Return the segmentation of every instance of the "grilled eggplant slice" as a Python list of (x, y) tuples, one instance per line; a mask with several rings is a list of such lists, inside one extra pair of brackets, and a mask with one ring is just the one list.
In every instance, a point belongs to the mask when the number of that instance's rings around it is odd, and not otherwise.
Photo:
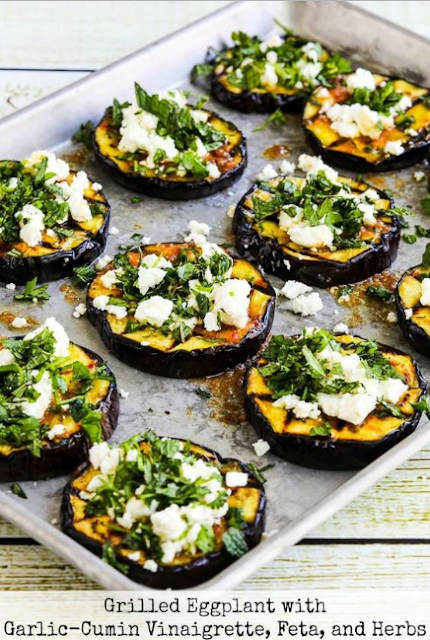
[[(230, 458), (224, 459), (208, 448), (169, 438), (159, 438), (149, 432), (111, 449), (105, 444), (96, 446), (90, 453), (90, 459), (98, 464), (88, 466), (66, 486), (61, 507), (61, 520), (63, 531), (78, 542), (126, 573), (132, 580), (153, 588), (189, 588), (208, 580), (232, 563), (235, 558), (258, 544), (264, 529), (266, 500), (263, 487), (248, 467), (241, 462)], [(109, 490), (96, 491), (104, 482), (100, 467), (102, 456), (114, 452), (119, 455), (119, 465), (108, 476), (112, 484), (120, 489), (123, 497), (118, 500)], [(112, 495), (116, 517), (104, 500)], [(178, 488), (175, 500), (171, 501), (172, 484)], [(154, 470), (149, 481), (142, 468)], [(153, 497), (144, 495), (149, 483)], [(215, 509), (209, 504), (215, 500), (217, 504)], [(225, 490), (231, 487), (231, 495)]]
[(377, 172), (397, 170), (420, 161), (426, 155), (430, 141), (430, 119), (429, 90), (401, 79), (378, 75), (362, 69), (352, 74), (334, 79), (328, 88), (318, 88), (312, 93), (305, 106), (303, 118), (303, 124), (312, 148), (328, 163), (351, 171), (364, 172)]
[[(72, 343), (65, 343), (68, 355), (57, 356), (55, 351), (51, 354), (56, 334), (63, 345), (66, 335), (62, 327), (52, 318), (32, 334), (33, 338), (4, 338), (0, 340), (0, 384), (2, 388), (2, 424), (0, 430), (0, 482), (37, 480), (67, 474), (87, 460), (87, 455), (91, 442), (99, 438), (107, 439), (111, 436), (117, 424), (119, 409), (119, 398), (113, 374), (99, 356), (91, 350)], [(16, 404), (17, 388), (21, 388), (31, 373), (35, 378), (35, 388), (39, 396), (34, 402), (28, 396), (20, 396), (25, 404)], [(13, 404), (8, 400), (12, 390), (15, 394)], [(46, 373), (48, 364), (52, 373)]]
[(9, 283), (22, 284), (35, 277), (41, 282), (53, 281), (71, 275), (75, 267), (91, 262), (103, 252), (106, 244), (110, 214), (109, 204), (100, 190), (101, 186), (89, 180), (84, 172), (70, 171), (67, 163), (57, 158), (50, 152), (38, 151), (22, 162), (5, 160), (0, 162), (0, 184), (3, 194), (0, 206), (0, 280)]
[[(320, 329), (309, 336), (306, 354), (302, 349), (307, 346), (303, 338), (275, 336), (261, 359), (248, 369), (244, 383), (246, 415), (258, 435), (270, 444), (272, 452), (285, 459), (300, 465), (313, 468), (335, 470), (362, 468), (413, 432), (418, 424), (422, 413), (413, 405), (426, 395), (426, 383), (418, 367), (411, 356), (399, 350), (351, 335), (334, 336)], [(371, 380), (369, 388), (378, 383), (378, 376), (391, 365), (390, 378), (398, 374), (406, 387), (394, 393), (401, 396), (394, 402), (378, 399), (376, 406), (366, 397), (369, 392), (359, 394), (359, 404), (347, 384), (342, 392), (347, 394), (343, 404), (328, 405), (327, 384), (343, 385), (342, 381), (328, 380), (318, 375), (328, 367), (315, 349), (328, 344), (333, 351), (333, 340), (342, 348), (341, 355), (366, 355), (366, 367), (370, 367), (376, 377)], [(266, 365), (279, 360), (280, 350), (282, 359), (288, 356), (290, 368), (294, 371), (293, 361), (298, 362), (301, 358), (304, 363), (296, 377), (298, 384), (292, 384), (299, 394), (282, 395), (282, 386), (288, 382), (288, 368), (278, 374), (277, 381)], [(306, 383), (305, 367), (311, 367), (314, 375), (311, 385), (318, 395), (316, 399), (298, 404), (300, 397), (299, 387)], [(400, 383), (398, 378), (396, 383), (389, 382), (383, 393), (393, 400), (393, 388)], [(351, 368), (348, 376), (344, 367), (345, 378), (351, 380)], [(317, 388), (327, 389), (320, 395)], [(329, 414), (323, 412), (323, 406)]]
[[(116, 101), (108, 110), (94, 132), (94, 149), (96, 157), (115, 181), (127, 188), (157, 198), (176, 200), (186, 200), (200, 198), (211, 195), (230, 186), (242, 175), (247, 163), (246, 139), (236, 126), (212, 112), (186, 104), (184, 93), (178, 91), (166, 92), (151, 96), (136, 84), (136, 103), (119, 105)], [(136, 139), (136, 129), (140, 135)]]
[(395, 299), (397, 311), (398, 322), (406, 339), (410, 342), (417, 351), (430, 358), (430, 307), (427, 303), (426, 290), (430, 282), (430, 262), (413, 267), (404, 273), (402, 277), (399, 281), (396, 290)]
[[(243, 256), (256, 260), (264, 270), (286, 280), (295, 279), (311, 285), (326, 287), (360, 281), (389, 267), (396, 258), (400, 235), (399, 223), (388, 195), (363, 182), (338, 175), (335, 183), (330, 181), (327, 174), (320, 170), (318, 174), (308, 174), (306, 179), (293, 176), (280, 176), (254, 185), (242, 198), (236, 208), (233, 223), (237, 249)], [(299, 211), (298, 226), (303, 225), (303, 217), (310, 214), (309, 223), (316, 230), (323, 230), (333, 242), (332, 247), (318, 245), (318, 234), (314, 247), (310, 246), (309, 238), (289, 237), (294, 234), (292, 221)], [(333, 220), (332, 226), (327, 228), (327, 213), (328, 209)], [(352, 197), (359, 198), (362, 204), (357, 206)], [(305, 206), (302, 215), (296, 205)], [(308, 246), (302, 246), (296, 242), (304, 242)], [(339, 195), (345, 191), (345, 198)], [(312, 202), (316, 209), (310, 209)]]
[(220, 102), (235, 110), (245, 112), (269, 112), (279, 109), (286, 112), (302, 112), (305, 98), (315, 86), (321, 83), (326, 84), (328, 79), (340, 73), (348, 73), (351, 68), (349, 62), (336, 53), (334, 55), (317, 42), (310, 42), (291, 34), (282, 37), (278, 35), (263, 40), (258, 37), (252, 37), (242, 32), (236, 32), (232, 34), (234, 46), (209, 57), (209, 63), (195, 66), (192, 76), (196, 78), (200, 75), (210, 74), (211, 94)]
[[(147, 245), (116, 257), (115, 264), (108, 265), (90, 284), (87, 296), (88, 317), (95, 326), (108, 349), (127, 364), (153, 374), (176, 378), (199, 377), (214, 375), (233, 367), (255, 355), (269, 334), (273, 320), (275, 299), (274, 291), (260, 271), (243, 259), (230, 257), (228, 253), (216, 245), (207, 243), (199, 247), (191, 242)], [(227, 317), (213, 301), (214, 285), (223, 291), (236, 308), (230, 312), (239, 314), (240, 318)], [(150, 278), (160, 284), (146, 288)]]

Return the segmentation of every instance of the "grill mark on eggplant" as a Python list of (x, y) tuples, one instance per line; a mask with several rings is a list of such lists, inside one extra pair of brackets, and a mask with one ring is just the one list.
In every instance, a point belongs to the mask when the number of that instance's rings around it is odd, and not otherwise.
[[(234, 562), (234, 558), (227, 553), (223, 546), (221, 549), (207, 554), (201, 554), (195, 559), (183, 564), (159, 565), (156, 573), (145, 570), (141, 564), (132, 561), (120, 553), (116, 553), (118, 560), (128, 567), (128, 576), (131, 580), (155, 589), (164, 589), (168, 588), (177, 589), (190, 588), (208, 580)], [(237, 465), (241, 471), (248, 474), (248, 482), (247, 487), (254, 488), (260, 491), (260, 500), (253, 522), (248, 522), (243, 531), (249, 549), (254, 548), (260, 542), (265, 526), (266, 497), (263, 486), (245, 463), (233, 458), (223, 458), (212, 449), (191, 443), (191, 451), (195, 447), (194, 453), (204, 459), (217, 461), (220, 466), (227, 467), (231, 464)], [(98, 556), (102, 556), (102, 543), (77, 530), (75, 526), (74, 512), (71, 499), (79, 493), (74, 484), (91, 466), (87, 465), (80, 473), (78, 477), (67, 484), (64, 490), (60, 512), (62, 529), (66, 534)], [(91, 527), (94, 533), (96, 521)], [(118, 550), (122, 549), (120, 544)]]

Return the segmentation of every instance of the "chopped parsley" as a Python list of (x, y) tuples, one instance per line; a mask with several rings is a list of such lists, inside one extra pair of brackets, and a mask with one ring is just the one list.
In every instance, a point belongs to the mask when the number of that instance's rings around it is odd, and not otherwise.
[(264, 130), (269, 126), (273, 124), (278, 126), (286, 124), (286, 118), (283, 112), (278, 108), (275, 112), (270, 115), (261, 125), (254, 128), (253, 131), (256, 132)]
[(384, 287), (375, 285), (370, 285), (366, 290), (366, 295), (371, 298), (383, 301), (384, 302), (393, 302), (394, 295), (392, 291)]
[(92, 151), (92, 146), (94, 131), (94, 125), (91, 121), (87, 121), (81, 124), (79, 129), (75, 133), (72, 137), (72, 140), (76, 143), (81, 143), (90, 151)]
[(18, 293), (14, 295), (14, 299), (18, 301), (45, 301), (50, 299), (50, 296), (47, 290), (49, 285), (42, 285), (37, 288), (37, 276), (35, 278), (26, 282), (23, 293)]

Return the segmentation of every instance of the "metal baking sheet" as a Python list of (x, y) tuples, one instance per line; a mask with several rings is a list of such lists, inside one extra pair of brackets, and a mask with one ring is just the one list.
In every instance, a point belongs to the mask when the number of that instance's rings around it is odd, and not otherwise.
[[(235, 122), (247, 134), (249, 147), (249, 165), (242, 179), (230, 189), (207, 199), (179, 203), (145, 198), (138, 204), (131, 204), (132, 193), (112, 183), (88, 155), (79, 153), (68, 140), (83, 120), (99, 118), (113, 98), (126, 99), (131, 93), (134, 79), (151, 91), (173, 86), (191, 88), (185, 80), (193, 64), (202, 60), (209, 45), (219, 47), (235, 28), (263, 35), (273, 30), (273, 15), (302, 35), (321, 40), (335, 49), (344, 49), (369, 65), (425, 83), (430, 81), (430, 71), (426, 63), (430, 56), (430, 43), (345, 2), (239, 2), (70, 86), (0, 122), (0, 158), (20, 158), (37, 148), (49, 148), (66, 155), (104, 185), (105, 192), (112, 206), (112, 225), (120, 230), (119, 235), (109, 237), (108, 250), (110, 256), (137, 231), (157, 242), (181, 240), (191, 218), (208, 222), (212, 227), (212, 240), (232, 243), (231, 221), (226, 212), (253, 183), (257, 174), (267, 162), (261, 153), (270, 145), (285, 141), (292, 151), (291, 159), (295, 161), (300, 153), (308, 152), (298, 116), (288, 116), (288, 123), (283, 129), (270, 128), (255, 134), (252, 129), (263, 122), (266, 116), (238, 114), (213, 103), (214, 109)], [(163, 435), (185, 437), (218, 450), (221, 454), (257, 462), (251, 445), (257, 439), (252, 428), (245, 422), (228, 424), (218, 419), (216, 395), (209, 401), (196, 395), (196, 381), (164, 379), (137, 371), (110, 357), (94, 329), (85, 317), (77, 320), (71, 316), (75, 305), (65, 299), (58, 282), (49, 285), (51, 300), (42, 305), (14, 303), (12, 294), (2, 287), (0, 291), (0, 309), (42, 320), (53, 314), (64, 324), (71, 338), (108, 358), (119, 386), (129, 392), (129, 399), (121, 401), (120, 421), (111, 442), (119, 442), (137, 432), (150, 428)], [(275, 465), (267, 474), (267, 531), (279, 531), (200, 588), (231, 588), (290, 546), (430, 441), (430, 423), (424, 420), (416, 432), (361, 472), (334, 472), (310, 470), (288, 463), (269, 454), (262, 460)], [(0, 513), (104, 587), (112, 589), (144, 589), (65, 536), (51, 522), (57, 518), (62, 490), (67, 478), (21, 484), (29, 498), (25, 501), (12, 495), (8, 485), (0, 485)], [(273, 332), (292, 333), (316, 323), (331, 329), (336, 322), (349, 318), (348, 308), (338, 306), (328, 291), (321, 291), (325, 309), (315, 318), (303, 319), (290, 313), (287, 302), (278, 302)], [(416, 184), (411, 177), (417, 166), (393, 175), (367, 176), (369, 182), (393, 189), (398, 205), (416, 205), (425, 194), (424, 183)], [(398, 328), (371, 314), (365, 314), (358, 331), (362, 334), (410, 351)], [(392, 271), (399, 272), (419, 261), (425, 241), (421, 240), (414, 246), (402, 244)], [(430, 372), (429, 362), (414, 353), (427, 376)], [(427, 224), (417, 212), (412, 222)], [(280, 280), (272, 278), (274, 286), (281, 286)]]

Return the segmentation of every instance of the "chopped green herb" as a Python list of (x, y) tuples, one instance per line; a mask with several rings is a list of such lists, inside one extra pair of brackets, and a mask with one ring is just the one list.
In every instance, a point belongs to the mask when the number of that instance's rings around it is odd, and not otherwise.
[(366, 290), (366, 295), (371, 298), (380, 300), (386, 302), (391, 302), (393, 299), (393, 292), (386, 288), (381, 286), (371, 285)]
[(270, 124), (278, 125), (282, 125), (286, 124), (286, 119), (284, 113), (278, 108), (275, 112), (270, 115), (261, 125), (254, 128), (253, 131), (256, 132), (261, 131), (267, 128)]
[(23, 499), (27, 499), (27, 495), (26, 494), (22, 488), (21, 485), (16, 482), (13, 482), (11, 486), (11, 490), (13, 494)]
[(37, 288), (37, 276), (35, 278), (29, 281), (25, 285), (24, 292), (15, 294), (14, 299), (18, 301), (40, 301), (49, 300), (50, 296), (47, 291), (49, 285), (42, 285)]
[(268, 464), (264, 466), (261, 467), (254, 463), (247, 463), (247, 465), (259, 482), (264, 483), (266, 482), (266, 477), (264, 476), (264, 472), (269, 470), (269, 469), (273, 468), (274, 464)]
[(239, 557), (245, 554), (248, 550), (248, 546), (245, 539), (243, 532), (239, 529), (231, 527), (222, 536), (223, 542), (228, 553), (234, 557)]
[(195, 393), (200, 397), (204, 399), (208, 399), (212, 397), (211, 393), (208, 391), (204, 389), (199, 387), (200, 388), (195, 389)]
[(415, 244), (417, 240), (417, 235), (413, 234), (402, 234), (402, 239), (408, 244)]
[(332, 433), (332, 426), (329, 422), (325, 423), (325, 424), (312, 427), (310, 431), (310, 436), (313, 437), (331, 437)]
[(87, 264), (82, 266), (73, 268), (73, 272), (76, 285), (77, 284), (86, 286), (94, 279), (97, 273), (95, 269)]
[(81, 124), (79, 129), (75, 133), (72, 137), (72, 140), (77, 143), (82, 143), (90, 152), (92, 149), (93, 138), (94, 132), (94, 124), (90, 121)]
[(430, 267), (430, 244), (429, 242), (426, 246), (425, 250), (422, 257), (422, 262), (421, 260), (422, 265), (426, 267)]
[(144, 199), (145, 198), (135, 196), (130, 199), (130, 202), (134, 204), (141, 203)]

